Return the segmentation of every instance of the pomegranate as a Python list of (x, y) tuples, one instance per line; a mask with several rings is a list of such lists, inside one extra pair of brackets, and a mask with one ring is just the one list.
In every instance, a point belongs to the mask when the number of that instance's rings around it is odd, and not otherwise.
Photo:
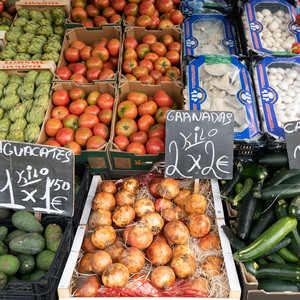
[(130, 274), (128, 269), (127, 268), (127, 267), (122, 264), (118, 263), (117, 263), (109, 265), (103, 272), (102, 275), (102, 281), (104, 286), (109, 287), (123, 287), (128, 282)]
[(154, 269), (151, 275), (151, 280), (153, 284), (156, 288), (161, 288), (168, 289), (175, 281), (175, 274), (173, 270), (169, 267), (165, 266), (159, 266)]
[(111, 258), (113, 263), (119, 262), (119, 258), (121, 254), (124, 249), (124, 247), (122, 243), (116, 241), (114, 244), (104, 249), (104, 251), (108, 253), (109, 254)]
[(111, 258), (109, 254), (107, 252), (103, 251), (99, 250), (101, 251), (94, 252), (90, 260), (92, 268), (92, 271), (98, 275), (101, 275), (105, 268), (113, 263)]
[(117, 193), (117, 188), (115, 184), (111, 181), (103, 181), (100, 186), (100, 190), (101, 192), (105, 192), (110, 193), (114, 195)]
[(90, 252), (98, 250), (92, 243), (91, 241), (91, 237), (92, 233), (87, 233), (84, 238), (82, 244), (83, 245), (81, 247), (82, 251), (86, 252)]
[(187, 202), (188, 197), (190, 197), (192, 193), (192, 191), (187, 189), (183, 189), (185, 188), (181, 189), (180, 189), (179, 193), (173, 200), (174, 203), (178, 206), (185, 206)]
[(174, 220), (165, 225), (164, 230), (164, 234), (167, 240), (170, 244), (177, 244), (181, 245), (186, 243), (188, 241), (189, 235), (189, 231), (187, 227), (180, 221), (176, 220)]
[(109, 210), (98, 209), (96, 210), (91, 212), (88, 223), (89, 227), (94, 230), (97, 226), (102, 225), (110, 225), (112, 224), (112, 220), (111, 213)]
[(116, 205), (115, 197), (111, 194), (106, 192), (97, 192), (92, 201), (92, 208), (93, 210), (102, 209), (106, 210), (113, 211)]
[(161, 180), (160, 178), (155, 178), (157, 179), (152, 179), (149, 184), (148, 186), (150, 194), (155, 198), (159, 198), (160, 196), (159, 192), (157, 191), (157, 187)]
[(173, 255), (172, 250), (168, 244), (166, 242), (162, 241), (153, 241), (146, 251), (146, 257), (150, 260), (152, 264), (156, 266), (165, 265), (169, 263), (172, 259)]
[(135, 202), (134, 206), (133, 207), (135, 211), (136, 215), (138, 218), (142, 218), (145, 214), (156, 211), (153, 203), (150, 199), (144, 198), (142, 198)]
[(187, 226), (189, 229), (192, 236), (197, 238), (199, 237), (203, 237), (209, 233), (211, 224), (210, 222), (210, 218), (206, 215), (198, 213), (192, 213), (187, 219)]
[(90, 276), (82, 276), (75, 279), (75, 285), (74, 283), (73, 293), (75, 297), (94, 297), (101, 286), (101, 282), (97, 275), (92, 275)]
[(187, 205), (186, 203), (185, 209), (188, 214), (194, 213), (198, 213), (203, 214), (205, 213), (207, 203), (206, 199), (203, 195), (199, 194), (192, 194), (187, 200)]
[(162, 217), (158, 213), (154, 212), (151, 212), (145, 215), (141, 218), (141, 222), (144, 222), (152, 232), (153, 235), (156, 235), (160, 233), (163, 228), (164, 224), (164, 221)]
[(189, 216), (188, 215), (186, 212), (184, 207), (182, 206), (176, 206), (174, 209), (176, 212), (178, 216), (178, 219), (181, 220), (185, 219)]
[(212, 233), (208, 233), (208, 234), (201, 238), (199, 244), (198, 244), (200, 248), (202, 251), (215, 250), (221, 249), (221, 244), (219, 236), (216, 235)]
[(178, 220), (179, 218), (177, 210), (174, 208), (167, 208), (165, 209), (161, 212), (161, 213), (164, 220), (167, 221)]
[(124, 180), (120, 188), (120, 190), (127, 190), (132, 193), (135, 194), (139, 193), (138, 192), (139, 186), (140, 184), (138, 180), (133, 178), (129, 178)]
[(171, 262), (171, 267), (175, 273), (177, 277), (181, 278), (185, 278), (194, 274), (195, 272), (196, 267), (195, 262), (195, 258), (189, 255), (182, 255), (178, 256), (174, 256)]
[(97, 227), (96, 227), (93, 233), (92, 232), (91, 240), (95, 247), (102, 250), (108, 247), (114, 243), (116, 239), (116, 233), (113, 227), (109, 225), (101, 225)]
[(176, 180), (172, 178), (166, 178), (162, 179), (157, 187), (157, 189), (161, 197), (166, 199), (170, 200), (174, 198), (178, 195), (180, 190), (179, 187), (179, 186)]
[(212, 278), (223, 273), (222, 268), (223, 263), (223, 259), (219, 257), (215, 256), (210, 256), (206, 257), (201, 266), (203, 270), (208, 277)]
[(128, 248), (123, 250), (118, 261), (127, 267), (129, 271), (130, 274), (136, 273), (140, 271), (143, 267), (145, 262), (145, 258), (143, 252), (137, 248), (135, 247), (130, 247)]
[(172, 202), (169, 200), (161, 198), (160, 198), (156, 200), (155, 201), (154, 205), (155, 207), (155, 211), (159, 213), (163, 210), (168, 208), (172, 208), (173, 206)]
[(188, 255), (194, 257), (194, 255), (195, 255), (193, 250), (187, 245), (178, 245), (174, 247), (173, 251), (173, 255), (176, 256)]
[(117, 205), (118, 206), (131, 205), (131, 207), (134, 203), (136, 199), (135, 195), (132, 193), (126, 190), (121, 190), (123, 191), (118, 192), (115, 197)]
[(113, 222), (119, 227), (125, 227), (131, 223), (135, 218), (135, 210), (130, 206), (126, 205), (126, 206), (117, 207), (114, 212), (112, 218)]
[(202, 277), (193, 277), (186, 280), (190, 283), (190, 289), (201, 291), (207, 294), (209, 293), (209, 287), (208, 283), (206, 279)]
[(127, 238), (126, 240), (124, 236), (125, 243), (133, 247), (135, 247), (141, 250), (146, 248), (152, 243), (153, 239), (153, 235), (152, 233), (145, 223), (140, 223), (136, 225), (131, 226), (127, 234)]
[(91, 259), (91, 258), (93, 254), (92, 252), (88, 252), (90, 253), (86, 253), (81, 259), (78, 268), (78, 272), (80, 273), (87, 274), (92, 272)]

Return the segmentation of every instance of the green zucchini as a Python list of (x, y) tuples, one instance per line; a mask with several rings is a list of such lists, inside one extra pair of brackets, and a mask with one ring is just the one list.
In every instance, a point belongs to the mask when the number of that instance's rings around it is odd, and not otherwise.
[(244, 183), (243, 186), (242, 190), (234, 197), (233, 201), (234, 205), (238, 205), (236, 204), (240, 201), (251, 191), (253, 183), (253, 179), (251, 178), (247, 178)]
[(282, 199), (286, 199), (296, 197), (299, 193), (300, 195), (300, 185), (292, 184), (280, 184), (276, 186), (269, 186), (265, 188), (263, 188), (260, 195), (259, 194), (259, 193), (255, 196), (264, 200), (271, 201), (277, 198)]
[(286, 247), (285, 247), (281, 249), (276, 252), (284, 259), (289, 262), (294, 263), (298, 261), (299, 259), (300, 258), (296, 255)]
[(277, 252), (279, 250), (287, 246), (291, 243), (291, 239), (288, 237), (284, 237), (283, 239), (268, 251), (261, 256), (257, 258), (262, 258), (272, 254), (273, 253)]
[(236, 194), (240, 193), (240, 192), (243, 188), (243, 184), (241, 183), (237, 183), (239, 184), (236, 184), (235, 188), (235, 192)]
[[(289, 249), (299, 257), (300, 257), (300, 235), (297, 227), (294, 230), (287, 235), (291, 240), (291, 242), (288, 246)], [(277, 217), (278, 219), (281, 218), (288, 216), (288, 205), (286, 201), (282, 199), (278, 201), (278, 203), (275, 208)]]
[(292, 281), (285, 280), (271, 279), (261, 279), (260, 281), (259, 279), (258, 289), (263, 290), (267, 292), (300, 292), (300, 290), (299, 285)]
[(284, 238), (287, 234), (293, 230), (297, 225), (297, 219), (290, 217), (284, 217), (276, 222), (263, 233), (253, 242), (249, 245), (233, 254), (234, 259), (237, 261), (250, 261), (260, 256), (264, 253), (268, 251)]
[(291, 200), (289, 207), (289, 215), (294, 217), (298, 219), (299, 221), (300, 217), (300, 195), (297, 196)]
[(230, 244), (234, 250), (235, 251), (242, 249), (246, 247), (246, 244), (236, 236), (228, 226), (224, 225), (221, 226), (221, 227), (223, 230), (230, 243)]
[(268, 263), (264, 258), (260, 258), (255, 261), (260, 265), (264, 265)]
[(259, 199), (257, 199), (257, 202), (254, 213), (253, 220), (257, 220), (260, 216), (262, 211), (263, 211), (263, 204), (261, 200)]
[(243, 167), (241, 164), (237, 166), (237, 169), (234, 174), (232, 179), (231, 180), (226, 182), (226, 183), (222, 189), (221, 196), (226, 197), (228, 197), (234, 191), (236, 184), (240, 182), (242, 173), (243, 171)]
[(273, 207), (269, 207), (265, 212), (263, 212), (257, 220), (255, 224), (252, 228), (249, 237), (250, 241), (253, 241), (260, 235), (274, 222), (276, 218), (275, 216), (275, 212)]
[(282, 184), (300, 184), (300, 175), (295, 175), (297, 176), (294, 176), (282, 182)]
[(273, 173), (273, 177), (276, 176), (282, 172), (286, 170), (289, 170), (289, 168), (285, 167), (282, 168), (277, 170)]
[(286, 261), (277, 253), (273, 253), (265, 257), (267, 259), (272, 262), (280, 264), (286, 264)]
[(287, 169), (289, 170), (284, 170), (282, 171), (277, 175), (273, 177), (269, 180), (268, 185), (273, 186), (275, 186), (292, 177), (296, 175), (300, 175), (300, 170), (296, 169)]
[(259, 164), (248, 164), (250, 165), (245, 165), (243, 166), (242, 179), (251, 178), (258, 181), (264, 181), (268, 176), (268, 170), (263, 166)]
[(259, 164), (261, 164), (267, 167), (278, 168), (284, 167), (288, 166), (288, 160), (286, 151), (284, 151), (282, 152), (274, 153), (265, 155), (260, 158), (259, 159)]

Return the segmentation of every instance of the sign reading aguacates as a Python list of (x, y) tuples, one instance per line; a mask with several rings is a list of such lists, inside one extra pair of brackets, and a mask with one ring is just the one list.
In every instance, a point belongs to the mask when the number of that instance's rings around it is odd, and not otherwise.
[(166, 135), (165, 158), (165, 177), (179, 178), (218, 179), (228, 179), (232, 178), (233, 166), (233, 146), (234, 124), (234, 116), (231, 112), (207, 111), (185, 111), (173, 110), (167, 112), (166, 121)]
[(0, 207), (21, 210), (25, 209), (29, 211), (66, 216), (73, 216), (74, 184), (74, 155), (72, 151), (67, 149), (42, 145), (5, 141), (0, 141)]

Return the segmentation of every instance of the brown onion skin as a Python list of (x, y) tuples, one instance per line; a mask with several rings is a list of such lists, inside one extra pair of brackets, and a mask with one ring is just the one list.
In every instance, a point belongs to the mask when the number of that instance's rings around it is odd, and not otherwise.
[(212, 233), (208, 233), (208, 234), (201, 238), (198, 245), (202, 251), (217, 250), (221, 249), (221, 244), (219, 236), (216, 235)]
[(110, 246), (115, 243), (116, 237), (116, 233), (113, 227), (109, 225), (101, 225), (97, 227), (96, 227), (93, 233), (92, 232), (91, 240), (95, 247), (102, 250)]
[(187, 202), (188, 197), (190, 197), (192, 193), (192, 191), (187, 189), (181, 188), (183, 189), (180, 189), (179, 193), (173, 200), (174, 204), (178, 206), (185, 206)]
[(114, 195), (117, 193), (117, 188), (115, 184), (111, 181), (103, 181), (100, 186), (100, 191), (103, 192), (107, 192)]
[(187, 226), (189, 229), (192, 236), (197, 238), (202, 237), (203, 237), (209, 233), (211, 225), (210, 220), (210, 219), (207, 215), (196, 213), (192, 213), (187, 219)]
[(129, 271), (130, 274), (136, 273), (140, 271), (143, 267), (145, 262), (145, 258), (143, 252), (137, 248), (133, 247), (129, 247), (129, 248), (123, 250), (118, 261), (127, 267)]
[(181, 245), (185, 244), (188, 240), (189, 236), (189, 231), (187, 227), (180, 221), (176, 220), (174, 220), (165, 225), (164, 230), (164, 234), (167, 240), (170, 244), (177, 244)]
[(81, 248), (82, 250), (83, 251), (87, 253), (87, 252), (91, 252), (96, 251), (99, 249), (95, 247), (91, 241), (91, 237), (92, 233), (90, 232), (91, 233), (87, 233), (84, 238), (82, 244)]
[(109, 266), (103, 271), (102, 276), (102, 281), (104, 286), (109, 287), (122, 287), (126, 285), (129, 279), (130, 274), (128, 269), (127, 268), (127, 267), (122, 264), (118, 263), (116, 263)]
[(88, 274), (92, 272), (91, 258), (93, 254), (92, 252), (88, 252), (90, 253), (86, 253), (81, 259), (79, 264), (78, 271), (79, 273)]
[(162, 230), (164, 225), (164, 221), (162, 217), (158, 213), (154, 212), (151, 212), (145, 215), (141, 218), (141, 222), (144, 222), (148, 227), (151, 231), (153, 235), (155, 235), (159, 234)]
[(136, 195), (127, 190), (123, 190), (119, 192), (118, 192), (115, 197), (117, 205), (118, 206), (122, 206), (129, 205), (131, 206), (135, 203), (136, 199)]
[(135, 218), (135, 210), (130, 206), (126, 205), (126, 206), (117, 207), (113, 213), (112, 219), (115, 225), (116, 225), (119, 227), (125, 227), (131, 223)]
[(193, 277), (185, 280), (190, 283), (190, 287), (191, 289), (201, 291), (207, 294), (209, 293), (209, 287), (208, 283), (206, 279), (202, 277)]
[(124, 249), (124, 246), (122, 244), (114, 243), (114, 244), (104, 249), (104, 251), (108, 253), (109, 254), (111, 258), (113, 263), (119, 262), (119, 258), (121, 254)]
[(91, 212), (88, 223), (90, 228), (94, 230), (97, 226), (102, 225), (112, 225), (112, 219), (111, 212), (108, 210), (98, 209), (96, 210)]
[(99, 250), (101, 251), (94, 252), (91, 258), (91, 262), (93, 274), (94, 273), (98, 275), (101, 275), (105, 268), (112, 264), (113, 263), (111, 258), (107, 252), (103, 251)]
[(94, 297), (99, 289), (101, 288), (101, 282), (97, 275), (93, 275), (89, 276), (82, 276), (75, 279), (75, 285), (73, 289), (74, 296), (79, 297)]
[(223, 272), (221, 268), (222, 268), (223, 262), (224, 262), (222, 258), (215, 256), (207, 256), (203, 262), (201, 266), (206, 275), (211, 278), (215, 276), (221, 275)]
[(150, 260), (152, 264), (156, 266), (165, 265), (169, 263), (172, 259), (173, 258), (173, 254), (172, 250), (168, 244), (166, 242), (162, 241), (153, 241), (146, 251), (146, 257)]
[(145, 249), (146, 248), (152, 243), (153, 239), (153, 235), (149, 228), (143, 223), (139, 223), (139, 224), (132, 226), (127, 235), (127, 239), (126, 241), (124, 237), (125, 243), (133, 247), (135, 247), (141, 250)]
[(179, 194), (180, 190), (178, 182), (175, 179), (171, 178), (165, 178), (161, 180), (157, 188), (157, 189), (159, 193), (162, 198), (170, 200), (175, 198)]
[(188, 214), (197, 213), (204, 214), (206, 209), (207, 204), (207, 200), (206, 199), (203, 195), (197, 194), (192, 194), (188, 199), (186, 204), (185, 209)]
[(155, 208), (155, 211), (159, 213), (165, 209), (169, 208), (173, 208), (173, 205), (171, 201), (166, 199), (160, 198), (158, 199), (156, 199), (154, 204)]
[(195, 256), (194, 251), (187, 245), (178, 245), (174, 247), (173, 252), (173, 256), (176, 256), (189, 255), (193, 257)]
[(142, 198), (135, 202), (134, 206), (133, 207), (135, 211), (137, 218), (141, 218), (148, 213), (156, 211), (155, 210), (154, 204), (150, 199), (144, 198)]
[(156, 288), (160, 288), (167, 289), (174, 283), (176, 278), (175, 275), (174, 271), (169, 267), (167, 266), (159, 266), (154, 269), (151, 275), (151, 279), (152, 283)]
[(160, 196), (159, 192), (158, 192), (157, 188), (161, 180), (160, 178), (155, 178), (150, 181), (149, 186), (148, 184), (150, 194), (155, 198), (159, 198)]
[(116, 203), (114, 195), (111, 194), (106, 192), (97, 192), (92, 201), (92, 209), (95, 210), (99, 209), (108, 210), (112, 212), (114, 209), (116, 205)]
[(139, 189), (140, 184), (138, 180), (133, 178), (129, 178), (124, 180), (120, 188), (120, 190), (127, 190), (132, 193), (135, 194), (137, 194)]
[(178, 256), (174, 256), (171, 262), (171, 265), (170, 265), (177, 277), (182, 278), (186, 278), (194, 274), (196, 269), (195, 261), (194, 257), (193, 257), (189, 255), (184, 255), (180, 256), (176, 255)]
[(161, 212), (161, 213), (164, 220), (167, 221), (178, 220), (179, 218), (178, 213), (175, 208), (167, 208), (165, 209)]

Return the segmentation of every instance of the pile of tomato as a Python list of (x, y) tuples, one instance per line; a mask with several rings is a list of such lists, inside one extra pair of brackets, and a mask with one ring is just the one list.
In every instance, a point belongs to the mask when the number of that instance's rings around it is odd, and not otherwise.
[(49, 137), (45, 144), (59, 147), (61, 146), (69, 148), (76, 154), (80, 154), (82, 149), (98, 149), (106, 143), (110, 135), (110, 127), (113, 113), (114, 97), (107, 93), (101, 93), (97, 91), (91, 92), (87, 95), (83, 88), (76, 87), (68, 91), (64, 89), (55, 91), (52, 96), (52, 102), (54, 106), (51, 112), (51, 118), (46, 122), (45, 127), (46, 133)]
[(154, 34), (146, 34), (140, 43), (133, 37), (126, 37), (124, 40), (124, 47), (122, 67), (125, 77), (129, 80), (138, 80), (145, 84), (158, 84), (162, 81), (172, 81), (178, 79), (181, 73), (180, 70), (180, 56), (181, 46), (179, 42), (175, 41), (171, 34), (165, 34), (158, 40)]
[(84, 27), (99, 27), (105, 24), (117, 22), (122, 19), (123, 12), (124, 14), (125, 21), (132, 25), (146, 27), (150, 29), (159, 29), (172, 27), (183, 22), (183, 16), (181, 12), (178, 8), (180, 0), (102, 0), (72, 0), (72, 7), (71, 18), (73, 22), (81, 23)]
[(81, 41), (74, 41), (64, 52), (64, 56), (69, 65), (65, 66), (60, 66), (55, 73), (63, 80), (72, 80), (76, 83), (87, 83), (92, 82), (95, 80), (105, 80), (114, 75), (118, 67), (120, 44), (120, 40), (114, 38), (109, 40), (104, 37), (99, 38), (91, 45), (87, 45)]
[(165, 131), (166, 115), (167, 111), (178, 108), (177, 104), (164, 90), (159, 90), (152, 96), (148, 96), (142, 92), (131, 92), (127, 95), (127, 99), (119, 103), (117, 107), (117, 115), (119, 119), (115, 126), (115, 133), (114, 142), (120, 150), (137, 154), (139, 155), (150, 154), (154, 155), (165, 151)]

